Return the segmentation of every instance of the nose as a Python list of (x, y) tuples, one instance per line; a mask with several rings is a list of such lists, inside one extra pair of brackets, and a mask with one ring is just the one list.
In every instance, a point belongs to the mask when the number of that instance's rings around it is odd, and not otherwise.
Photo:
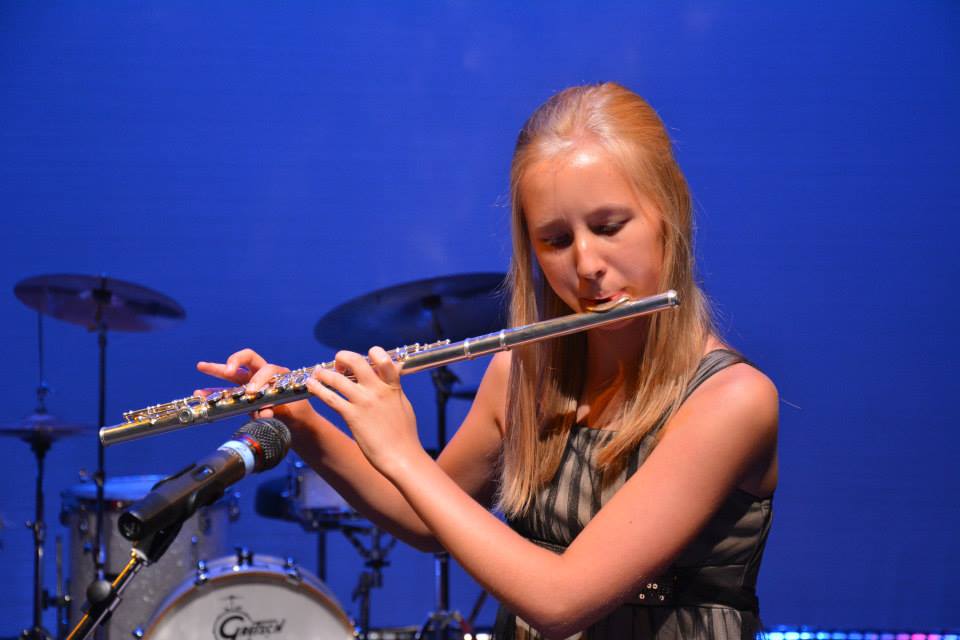
[(586, 234), (582, 234), (574, 241), (576, 266), (578, 276), (587, 280), (596, 280), (603, 276), (606, 270), (606, 265), (598, 246), (596, 244), (595, 239)]

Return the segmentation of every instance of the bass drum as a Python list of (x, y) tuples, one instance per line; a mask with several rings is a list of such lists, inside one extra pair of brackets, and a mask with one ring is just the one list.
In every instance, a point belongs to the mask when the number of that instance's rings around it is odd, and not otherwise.
[(196, 576), (185, 582), (160, 606), (142, 637), (148, 640), (244, 640), (255, 637), (265, 640), (334, 639), (351, 639), (355, 637), (353, 626), (328, 588), (314, 576), (289, 560), (284, 561), (272, 556), (254, 556), (245, 550), (239, 550), (236, 556), (221, 558), (199, 566)]

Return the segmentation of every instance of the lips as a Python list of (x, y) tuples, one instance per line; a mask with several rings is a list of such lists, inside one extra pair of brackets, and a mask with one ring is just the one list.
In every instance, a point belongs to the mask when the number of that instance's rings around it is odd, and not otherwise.
[(622, 290), (610, 294), (602, 296), (580, 297), (579, 300), (582, 309), (590, 309), (619, 299), (625, 296), (629, 298), (629, 294)]
[(618, 298), (627, 294), (623, 291), (618, 291), (607, 295), (601, 296), (583, 297), (579, 298), (583, 301), (591, 305), (602, 304)]

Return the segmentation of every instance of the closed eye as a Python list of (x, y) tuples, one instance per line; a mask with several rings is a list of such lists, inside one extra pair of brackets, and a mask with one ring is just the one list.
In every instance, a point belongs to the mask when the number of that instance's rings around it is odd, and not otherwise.
[(598, 225), (592, 227), (593, 232), (598, 235), (612, 236), (619, 232), (625, 225), (625, 222), (611, 222)]
[(543, 238), (541, 242), (551, 248), (557, 249), (566, 248), (572, 244), (572, 236), (569, 234), (560, 234)]

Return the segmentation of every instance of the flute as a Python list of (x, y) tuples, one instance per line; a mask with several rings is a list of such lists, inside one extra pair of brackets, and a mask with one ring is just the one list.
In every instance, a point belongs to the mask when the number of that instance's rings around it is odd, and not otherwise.
[[(647, 315), (680, 305), (677, 291), (670, 291), (639, 299), (624, 297), (593, 307), (587, 312), (572, 314), (470, 338), (454, 343), (444, 340), (422, 345), (418, 343), (396, 348), (387, 352), (390, 358), (401, 365), (400, 374), (408, 374), (510, 349), (514, 347), (587, 330), (626, 319)], [(275, 375), (259, 390), (249, 391), (243, 386), (219, 389), (204, 397), (196, 395), (122, 414), (125, 422), (100, 429), (99, 436), (103, 445), (108, 446), (232, 417), (264, 407), (288, 403), (309, 397), (306, 382), (317, 368), (334, 369), (335, 363), (330, 361)]]

